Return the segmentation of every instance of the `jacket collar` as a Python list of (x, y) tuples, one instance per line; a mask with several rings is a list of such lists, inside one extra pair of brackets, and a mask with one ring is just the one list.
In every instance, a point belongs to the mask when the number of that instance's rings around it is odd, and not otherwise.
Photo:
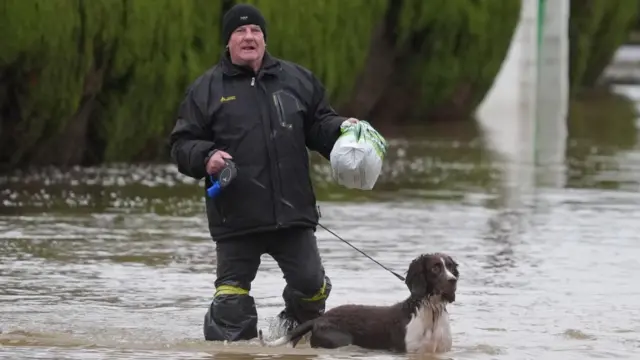
[[(232, 63), (230, 57), (229, 52), (225, 50), (221, 58), (220, 63), (222, 67), (224, 74), (230, 76), (247, 75), (252, 76), (256, 75), (251, 67), (237, 65)], [(275, 75), (280, 69), (280, 64), (278, 60), (270, 55), (266, 50), (263, 57), (262, 66), (258, 72), (257, 76), (261, 76), (267, 74)]]

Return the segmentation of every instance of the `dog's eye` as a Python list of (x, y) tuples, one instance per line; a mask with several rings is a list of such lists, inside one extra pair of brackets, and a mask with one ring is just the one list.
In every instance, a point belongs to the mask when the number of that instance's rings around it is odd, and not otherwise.
[(440, 272), (441, 268), (440, 264), (438, 264), (434, 265), (431, 269), (431, 270), (433, 273), (437, 273)]

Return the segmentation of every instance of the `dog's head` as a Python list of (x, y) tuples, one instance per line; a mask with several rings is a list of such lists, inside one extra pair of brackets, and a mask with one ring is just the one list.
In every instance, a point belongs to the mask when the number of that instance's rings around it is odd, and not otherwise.
[(449, 302), (454, 302), (457, 288), (457, 281), (459, 276), (458, 265), (450, 256), (440, 253), (423, 254), (412, 261), (408, 269), (405, 282), (414, 298), (426, 298), (435, 295), (440, 295), (443, 300)]

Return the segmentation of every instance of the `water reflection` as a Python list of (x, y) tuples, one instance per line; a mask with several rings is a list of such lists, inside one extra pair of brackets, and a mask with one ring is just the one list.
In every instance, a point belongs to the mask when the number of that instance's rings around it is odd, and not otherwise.
[(629, 174), (627, 166), (635, 166), (633, 159), (626, 158), (626, 153), (637, 146), (638, 140), (638, 130), (636, 126), (636, 112), (635, 105), (626, 98), (615, 93), (604, 93), (600, 90), (585, 95), (579, 100), (572, 103), (568, 125), (571, 136), (567, 149), (568, 173), (568, 186), (574, 188), (627, 189), (638, 189), (637, 178), (626, 178), (623, 174)]

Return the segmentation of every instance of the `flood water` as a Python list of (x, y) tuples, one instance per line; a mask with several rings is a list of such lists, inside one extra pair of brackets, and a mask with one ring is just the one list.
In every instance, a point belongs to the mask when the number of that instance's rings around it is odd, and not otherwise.
[[(640, 153), (636, 119), (601, 119), (613, 128), (603, 135), (602, 124), (582, 124), (578, 118), (566, 146), (564, 169), (556, 174), (556, 185), (534, 185), (532, 163), (505, 160), (486, 145), (494, 140), (475, 124), (430, 127), (414, 137), (390, 135), (391, 153), (378, 187), (372, 192), (345, 191), (327, 184), (327, 162), (317, 162), (313, 173), (321, 201), (322, 223), (393, 270), (404, 274), (409, 262), (420, 253), (438, 251), (449, 253), (459, 262), (461, 275), (457, 301), (449, 307), (455, 348), (437, 359), (636, 359), (640, 349), (640, 261)], [(12, 174), (0, 179), (0, 358), (15, 359), (275, 359), (402, 359), (406, 357), (352, 348), (330, 351), (313, 350), (304, 345), (298, 349), (262, 349), (255, 342), (226, 345), (202, 341), (202, 319), (214, 291), (215, 247), (208, 237), (200, 185), (177, 174), (172, 165), (118, 166), (68, 170), (42, 169)], [(318, 230), (319, 247), (334, 288), (327, 306), (332, 307), (345, 303), (390, 304), (407, 297), (407, 289), (399, 280), (325, 231)], [(265, 256), (252, 290), (257, 302), (260, 327), (268, 330), (270, 319), (281, 310), (284, 281), (275, 261)]]

